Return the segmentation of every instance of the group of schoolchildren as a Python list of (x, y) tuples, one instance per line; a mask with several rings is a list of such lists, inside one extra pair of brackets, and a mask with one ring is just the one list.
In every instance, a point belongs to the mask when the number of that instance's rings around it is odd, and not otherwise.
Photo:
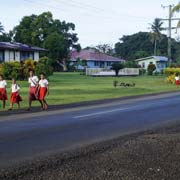
[[(40, 102), (42, 111), (43, 110), (47, 110), (48, 109), (48, 105), (45, 99), (45, 96), (49, 94), (49, 88), (48, 84), (49, 84), (47, 79), (45, 79), (45, 74), (43, 73), (40, 74), (40, 81), (39, 78), (36, 76), (35, 76), (33, 71), (30, 71), (29, 74), (28, 82), (29, 84), (29, 93), (28, 91), (29, 96), (28, 101), (29, 99), (29, 107), (26, 109), (28, 110), (32, 109), (31, 108), (32, 101), (36, 101), (36, 100)], [(12, 110), (13, 109), (13, 105), (16, 104), (18, 105), (18, 110), (20, 107), (20, 102), (22, 101), (22, 97), (20, 95), (20, 86), (16, 83), (16, 79), (14, 78), (12, 78), (11, 90), (10, 101), (10, 106), (8, 110)], [(3, 75), (0, 74), (0, 100), (2, 101), (2, 105), (3, 109), (4, 109), (6, 105), (6, 101), (8, 100), (7, 90), (6, 92), (7, 83)]]

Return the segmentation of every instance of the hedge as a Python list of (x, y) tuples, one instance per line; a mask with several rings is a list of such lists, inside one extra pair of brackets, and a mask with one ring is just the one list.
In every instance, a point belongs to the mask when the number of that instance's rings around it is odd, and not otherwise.
[(180, 68), (167, 68), (165, 69), (164, 70), (164, 74), (167, 76), (178, 74), (180, 75)]
[(5, 62), (0, 64), (0, 74), (3, 74), (6, 79), (10, 79), (15, 78), (18, 80), (23, 80), (27, 79), (27, 78), (29, 74), (28, 72), (31, 70), (36, 71), (34, 72), (38, 75), (42, 72), (46, 74), (47, 77), (53, 74), (53, 69), (51, 65), (51, 61), (46, 57), (42, 57), (38, 62), (31, 60), (33, 59), (28, 59), (22, 62), (16, 61), (9, 62)]

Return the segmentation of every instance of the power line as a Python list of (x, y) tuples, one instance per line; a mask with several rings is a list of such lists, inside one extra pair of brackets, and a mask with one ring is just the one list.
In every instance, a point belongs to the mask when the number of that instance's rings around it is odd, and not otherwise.
[[(104, 9), (96, 8), (94, 8), (94, 6), (87, 5), (84, 3), (76, 3), (76, 1), (72, 0), (70, 1), (72, 2), (67, 1), (59, 0), (53, 0), (57, 3), (61, 5), (62, 5), (61, 1), (62, 2), (63, 1), (63, 5), (67, 5), (69, 9), (70, 8), (74, 7), (78, 8), (78, 13), (83, 11), (85, 12), (87, 16), (92, 17), (92, 13), (88, 13), (90, 12), (87, 10), (91, 10), (91, 12), (93, 11), (96, 16), (97, 17), (104, 18), (101, 20), (108, 20), (106, 19), (113, 20), (120, 20), (119, 16), (123, 17), (121, 16), (131, 19), (136, 19), (140, 21), (140, 20), (143, 21), (151, 19), (149, 18), (143, 17), (131, 15), (128, 14), (118, 13), (115, 11), (112, 13), (109, 12)], [(25, 1), (34, 4), (35, 2), (35, 4), (39, 3), (39, 4), (47, 6), (47, 3), (40, 1), (42, 2), (36, 1), (36, 2), (28, 0), (23, 0)], [(65, 10), (56, 6), (53, 6), (48, 4), (48, 7), (50, 7), (54, 9), (60, 10), (67, 13)], [(115, 15), (117, 16), (112, 16), (112, 14), (117, 14)], [(108, 14), (110, 13), (111, 15), (109, 16)], [(70, 14), (69, 12), (68, 14)]]

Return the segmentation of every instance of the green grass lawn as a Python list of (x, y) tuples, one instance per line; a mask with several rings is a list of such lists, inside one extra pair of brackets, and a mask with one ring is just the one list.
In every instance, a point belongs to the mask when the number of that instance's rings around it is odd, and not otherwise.
[[(50, 86), (50, 93), (47, 99), (49, 105), (66, 104), (76, 102), (88, 101), (100, 99), (116, 98), (125, 96), (129, 96), (145, 94), (161, 92), (165, 92), (174, 90), (178, 90), (175, 85), (167, 84), (165, 81), (165, 77), (161, 76), (149, 76), (127, 77), (89, 77), (81, 75), (78, 73), (54, 73), (54, 75), (49, 78)], [(23, 98), (23, 102), (21, 102), (21, 108), (27, 107), (28, 101), (28, 85), (27, 81), (24, 82), (18, 81), (18, 83), (21, 87), (21, 95)], [(113, 88), (113, 80), (130, 83), (132, 82), (136, 83), (136, 87), (128, 87), (130, 88), (121, 87)], [(7, 88), (8, 92), (8, 96), (10, 96), (10, 81), (8, 81), (8, 86)], [(35, 101), (32, 106), (38, 106), (39, 104)], [(7, 103), (7, 109), (9, 104), (9, 100)]]

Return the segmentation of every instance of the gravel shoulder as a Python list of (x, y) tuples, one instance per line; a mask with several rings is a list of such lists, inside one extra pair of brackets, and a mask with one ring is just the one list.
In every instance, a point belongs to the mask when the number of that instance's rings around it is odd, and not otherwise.
[(180, 176), (180, 123), (175, 123), (177, 124), (169, 125), (164, 127), (121, 137), (108, 141), (81, 148), (64, 153), (54, 155), (41, 159), (36, 159), (31, 162), (26, 162), (15, 167), (10, 167), (7, 169), (0, 169), (0, 179), (3, 180), (69, 180), (103, 180), (101, 179), (114, 180), (118, 179), (121, 180), (161, 180), (178, 180)]

